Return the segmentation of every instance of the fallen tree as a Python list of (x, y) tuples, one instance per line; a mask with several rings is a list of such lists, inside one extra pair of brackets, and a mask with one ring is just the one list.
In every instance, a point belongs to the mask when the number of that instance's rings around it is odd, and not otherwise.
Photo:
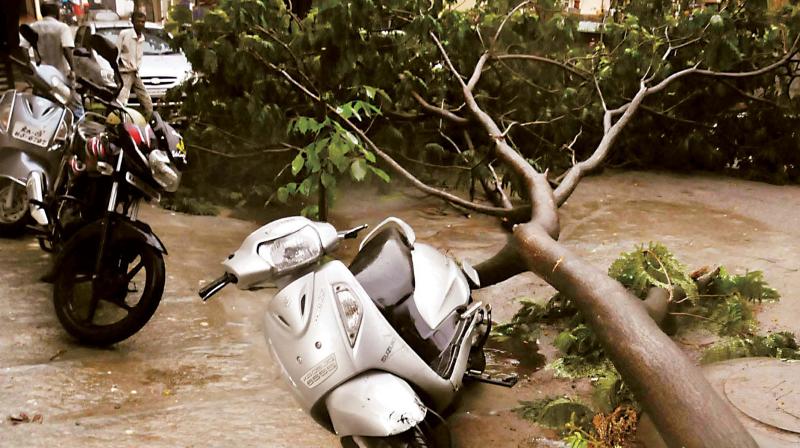
[[(674, 53), (718, 39), (707, 34), (729, 20), (736, 21), (748, 3), (730, 2), (714, 13), (695, 11), (696, 23), (669, 23), (649, 30), (627, 16), (615, 35), (609, 24), (609, 45), (605, 41), (568, 60), (514, 50), (527, 47), (517, 31), (510, 44), (504, 41), (506, 26), (520, 27), (533, 16), (547, 17), (546, 26), (557, 29), (565, 20), (550, 3), (524, 1), (487, 21), (494, 34), (483, 37), (481, 10), (465, 14), (436, 10), (422, 1), (376, 5), (371, 2), (326, 2), (305, 19), (277, 20), (268, 17), (264, 2), (232, 1), (197, 34), (244, 59), (270, 74), (260, 79), (245, 68), (217, 67), (220, 55), (189, 41), (188, 55), (199, 54), (198, 61), (210, 71), (207, 89), (218, 102), (223, 90), (213, 82), (243, 75), (261, 89), (264, 83), (275, 90), (264, 95), (287, 104), (278, 112), (271, 108), (264, 113), (290, 116), (290, 135), (270, 130), (280, 142), (274, 151), (295, 151), (287, 162), (292, 174), (305, 176), (301, 183), (290, 182), (276, 193), (284, 198), (325, 186), (332, 192), (336, 174), (348, 171), (358, 181), (370, 171), (383, 178), (383, 167), (421, 190), (459, 207), (503, 218), (511, 230), (508, 242), (495, 256), (477, 266), (484, 286), (499, 283), (521, 272), (532, 271), (574, 301), (639, 402), (647, 409), (669, 446), (702, 447), (753, 447), (754, 441), (692, 363), (649, 316), (641, 301), (602, 271), (579, 258), (559, 242), (559, 209), (586, 176), (601, 167), (618, 143), (621, 133), (642, 111), (674, 117), (673, 109), (646, 105), (646, 100), (676, 93), (675, 86), (706, 80), (737, 82), (774, 77), (775, 72), (792, 64), (799, 45), (794, 32), (784, 26), (782, 38), (786, 43), (782, 50), (761, 56), (759, 67), (751, 61), (733, 60), (716, 68), (707, 59), (673, 61)], [(471, 170), (481, 166), (485, 189), (493, 204), (479, 203), (430, 185), (414, 173), (398, 152), (371, 137), (379, 110), (372, 102), (380, 103), (386, 120), (422, 120), (418, 126), (439, 133)], [(522, 74), (521, 64), (546, 67), (533, 72), (559, 77), (557, 88), (592, 93), (586, 111), (598, 107), (603, 117), (595, 123), (568, 107), (557, 117), (549, 111), (539, 119), (523, 122), (512, 118), (523, 101), (535, 102), (535, 97), (508, 99), (491, 97), (499, 88), (480, 89), (480, 85), (502, 83), (505, 76), (524, 79), (533, 89), (548, 90)], [(539, 125), (550, 126), (552, 133), (536, 136), (545, 141), (558, 135), (557, 155), (547, 154), (551, 163), (536, 163), (537, 148), (522, 148), (516, 131)], [(646, 53), (634, 70), (636, 86), (617, 86), (609, 77), (615, 50), (621, 46), (625, 48), (619, 67), (634, 50)], [(465, 24), (477, 34), (479, 45), (446, 29), (449, 23)], [(236, 94), (244, 109), (251, 106), (254, 93), (242, 88)], [(349, 41), (356, 47), (371, 39), (378, 41), (377, 47), (357, 47), (351, 55), (341, 53)], [(500, 184), (510, 185), (520, 200), (513, 206)], [(399, 78), (371, 79), (365, 74), (393, 71)], [(573, 135), (566, 139), (560, 126), (568, 114)], [(749, 102), (766, 99), (737, 87)], [(303, 26), (320, 30), (319, 36), (303, 34)], [(459, 51), (460, 65), (451, 60), (451, 51)], [(336, 29), (346, 44), (333, 43)], [(252, 25), (245, 30), (237, 29), (241, 21)], [(344, 61), (350, 61), (339, 73), (335, 68)], [(469, 77), (460, 74), (464, 67), (470, 67)], [(364, 90), (368, 99), (354, 99)], [(279, 28), (300, 30), (280, 34)], [(364, 74), (346, 71), (363, 67)], [(240, 15), (232, 19), (226, 11)], [(303, 39), (320, 41), (313, 45)]]

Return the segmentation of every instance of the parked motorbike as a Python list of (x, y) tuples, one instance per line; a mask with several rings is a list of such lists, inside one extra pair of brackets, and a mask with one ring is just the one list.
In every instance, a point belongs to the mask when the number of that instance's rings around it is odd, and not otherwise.
[[(32, 215), (46, 231), (47, 247), (60, 248), (55, 259), (54, 302), (57, 317), (66, 331), (81, 342), (92, 345), (109, 345), (128, 338), (142, 328), (153, 315), (162, 297), (165, 280), (164, 256), (168, 251), (149, 226), (137, 219), (140, 200), (159, 200), (162, 191), (176, 191), (187, 162), (182, 137), (155, 112), (149, 124), (135, 111), (115, 102), (116, 93), (89, 84), (89, 91), (94, 93), (94, 99), (108, 107), (104, 125), (93, 135), (84, 135), (85, 142), (67, 161), (69, 178), (64, 193), (49, 197), (43, 177), (32, 172), (27, 184)], [(111, 63), (118, 77), (116, 46), (101, 36), (91, 36), (93, 48)]]
[[(33, 93), (9, 89), (0, 96), (0, 182), (0, 236), (9, 237), (21, 234), (29, 222), (28, 203), (25, 186), (30, 172), (39, 172), (44, 180), (51, 186), (58, 184), (57, 179), (62, 167), (61, 162), (65, 150), (71, 144), (74, 115), (68, 106), (73, 96), (73, 91), (65, 77), (54, 67), (46, 65), (37, 65), (32, 61), (25, 62), (14, 59), (17, 63), (23, 65), (30, 73), (27, 77), (33, 88)], [(35, 32), (28, 25), (21, 25), (21, 33), (35, 49), (38, 40)]]
[(417, 243), (413, 229), (398, 218), (388, 218), (362, 240), (358, 253), (348, 268), (339, 260), (325, 261), (342, 239), (355, 238), (365, 225), (339, 233), (331, 224), (293, 216), (269, 223), (247, 236), (240, 248), (223, 262), (226, 273), (199, 291), (204, 302), (230, 283), (241, 289), (256, 291), (273, 281), (279, 290), (268, 303), (264, 326), (267, 343), (297, 401), (316, 421), (341, 437), (343, 446), (421, 447), (447, 446), (447, 434), (435, 429), (436, 417), (452, 403), (465, 377), (511, 387), (517, 378), (494, 379), (483, 373), (486, 364), (483, 349), (491, 328), (491, 307), (471, 298), (471, 290), (480, 285), (477, 273), (467, 262), (458, 263), (427, 244)]

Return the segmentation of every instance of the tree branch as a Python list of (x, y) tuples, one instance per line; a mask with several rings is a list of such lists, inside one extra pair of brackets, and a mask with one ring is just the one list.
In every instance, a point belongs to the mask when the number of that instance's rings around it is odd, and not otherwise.
[(556, 205), (554, 201), (553, 192), (545, 175), (536, 171), (521, 155), (508, 145), (500, 129), (491, 117), (479, 107), (472, 93), (471, 86), (476, 85), (479, 80), (483, 64), (488, 53), (484, 54), (474, 68), (469, 84), (465, 84), (455, 68), (441, 43), (434, 33), (430, 34), (454, 74), (458, 79), (462, 87), (462, 92), (469, 110), (494, 142), (494, 149), (497, 157), (523, 177), (529, 199), (533, 205), (530, 220), (538, 225), (554, 238), (558, 238), (560, 228)]
[(559, 67), (585, 80), (589, 80), (591, 78), (591, 74), (575, 67), (546, 57), (534, 55), (522, 54), (502, 54), (500, 55), (493, 55), (491, 59), (502, 60), (529, 60), (541, 62)]
[(291, 83), (296, 86), (305, 94), (319, 103), (324, 105), (327, 110), (335, 115), (356, 133), (367, 145), (374, 152), (396, 173), (409, 182), (415, 187), (424, 192), (464, 208), (492, 216), (505, 217), (510, 215), (513, 211), (504, 208), (487, 206), (469, 201), (447, 192), (431, 187), (418, 179), (377, 146), (361, 129), (344, 116), (334, 107), (321, 101), (319, 97), (314, 94), (294, 79), (285, 71), (271, 63), (267, 62), (268, 66), (279, 73)]
[(465, 125), (469, 123), (468, 119), (461, 117), (446, 109), (435, 106), (429, 103), (416, 92), (415, 91), (411, 91), (412, 96), (420, 105), (423, 109), (430, 113), (438, 116), (460, 125)]
[(530, 0), (527, 0), (522, 2), (512, 9), (504, 18), (494, 36), (492, 42), (492, 47), (496, 43), (506, 23), (510, 18), (514, 14), (520, 9), (525, 6), (532, 3)]

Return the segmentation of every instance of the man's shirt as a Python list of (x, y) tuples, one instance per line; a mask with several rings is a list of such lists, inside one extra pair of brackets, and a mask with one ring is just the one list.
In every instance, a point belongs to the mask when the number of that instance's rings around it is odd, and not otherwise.
[[(74, 40), (69, 26), (52, 17), (45, 17), (29, 26), (37, 33), (38, 37), (37, 49), (41, 58), (41, 64), (54, 66), (66, 76), (68, 75), (70, 71), (68, 63), (63, 53), (63, 48), (74, 48)], [(20, 44), (27, 49), (31, 46), (23, 37)]]
[(119, 59), (119, 64), (120, 72), (137, 72), (140, 66), (143, 54), (143, 47), (145, 40), (144, 32), (139, 37), (133, 28), (129, 28), (121, 31), (118, 38), (117, 45), (120, 54)]

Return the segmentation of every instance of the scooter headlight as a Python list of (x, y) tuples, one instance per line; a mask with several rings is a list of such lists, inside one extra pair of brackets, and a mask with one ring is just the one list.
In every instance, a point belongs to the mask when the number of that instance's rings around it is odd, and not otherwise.
[(63, 104), (67, 104), (68, 101), (71, 96), (71, 91), (70, 87), (63, 82), (59, 77), (55, 76), (51, 78), (50, 83), (53, 95), (57, 100)]
[(335, 285), (334, 292), (338, 306), (341, 319), (346, 331), (351, 347), (353, 347), (357, 338), (363, 314), (363, 309), (360, 301), (356, 295), (345, 285)]
[(258, 248), (258, 255), (274, 267), (276, 276), (282, 275), (289, 271), (311, 264), (320, 258), (322, 254), (322, 248), (319, 235), (311, 226), (306, 226), (298, 231), (272, 241), (262, 244)]

